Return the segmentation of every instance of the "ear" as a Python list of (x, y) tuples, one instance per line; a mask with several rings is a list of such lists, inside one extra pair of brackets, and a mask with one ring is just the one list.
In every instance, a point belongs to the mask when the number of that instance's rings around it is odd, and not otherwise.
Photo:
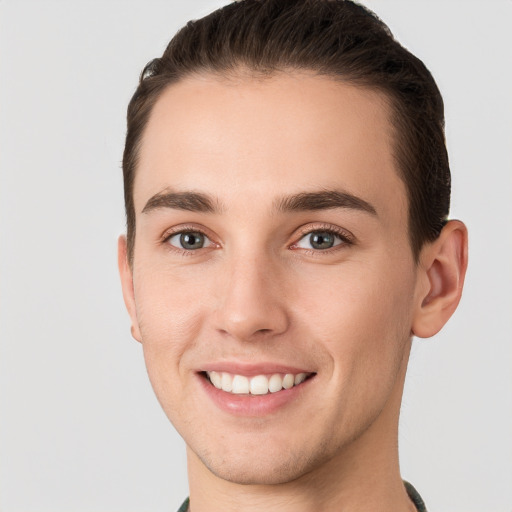
[(422, 338), (428, 338), (437, 333), (445, 324), (454, 312), (460, 300), (468, 261), (468, 240), (466, 227), (461, 221), (452, 220), (445, 225), (438, 239), (424, 247), (420, 254), (418, 283), (417, 288), (417, 308), (414, 316), (412, 330), (413, 334)]
[(127, 244), (126, 235), (121, 235), (118, 240), (118, 264), (124, 301), (131, 320), (131, 333), (135, 340), (142, 342), (137, 316), (134, 293), (133, 278), (132, 268), (128, 259)]

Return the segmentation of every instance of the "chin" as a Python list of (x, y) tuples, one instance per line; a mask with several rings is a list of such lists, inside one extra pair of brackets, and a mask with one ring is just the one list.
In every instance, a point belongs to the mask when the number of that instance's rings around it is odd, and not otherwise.
[(203, 464), (217, 477), (230, 482), (242, 485), (273, 485), (291, 482), (301, 477), (310, 471), (303, 462), (295, 461), (275, 461), (247, 460), (223, 462), (219, 464), (203, 460)]
[(252, 446), (241, 449), (229, 449), (217, 452), (209, 451), (205, 454), (195, 453), (205, 467), (217, 477), (230, 482), (242, 485), (272, 485), (289, 483), (301, 478), (323, 464), (331, 457), (322, 450), (313, 450), (311, 454), (304, 445), (300, 451), (293, 452), (292, 450), (281, 447), (277, 447), (269, 442), (266, 447), (260, 444), (258, 447)]

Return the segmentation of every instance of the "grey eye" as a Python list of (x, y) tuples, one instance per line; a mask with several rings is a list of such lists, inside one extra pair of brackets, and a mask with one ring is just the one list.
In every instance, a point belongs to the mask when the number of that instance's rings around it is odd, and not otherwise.
[(342, 243), (342, 240), (340, 236), (332, 232), (326, 231), (314, 231), (306, 235), (297, 243), (297, 247), (308, 249), (323, 250), (329, 249)]
[(189, 250), (195, 250), (210, 246), (212, 242), (203, 233), (197, 232), (183, 232), (181, 233), (177, 233), (168, 238), (168, 242), (175, 247), (182, 249)]

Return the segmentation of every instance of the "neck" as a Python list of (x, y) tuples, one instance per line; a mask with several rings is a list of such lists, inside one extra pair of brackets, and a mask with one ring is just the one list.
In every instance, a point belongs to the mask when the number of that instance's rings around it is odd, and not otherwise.
[(398, 451), (398, 419), (408, 354), (407, 352), (393, 393), (382, 412), (367, 430), (345, 447), (333, 458), (293, 481), (272, 485), (243, 485), (222, 479), (213, 474), (191, 450), (187, 448), (191, 512), (209, 512), (213, 510), (254, 512), (264, 510), (268, 512), (315, 512), (319, 510), (327, 512), (357, 512), (363, 510), (383, 512), (414, 512), (415, 508), (408, 497), (399, 472)]

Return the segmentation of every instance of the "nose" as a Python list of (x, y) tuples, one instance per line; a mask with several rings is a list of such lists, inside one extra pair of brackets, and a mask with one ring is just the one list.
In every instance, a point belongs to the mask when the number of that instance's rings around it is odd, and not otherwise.
[(217, 330), (240, 341), (255, 341), (263, 338), (267, 339), (285, 332), (289, 326), (289, 318), (286, 300), (286, 291), (284, 271), (263, 256), (254, 256), (250, 258), (240, 258), (235, 261), (231, 260), (225, 262), (225, 270), (220, 278), (219, 297), (215, 321)]

